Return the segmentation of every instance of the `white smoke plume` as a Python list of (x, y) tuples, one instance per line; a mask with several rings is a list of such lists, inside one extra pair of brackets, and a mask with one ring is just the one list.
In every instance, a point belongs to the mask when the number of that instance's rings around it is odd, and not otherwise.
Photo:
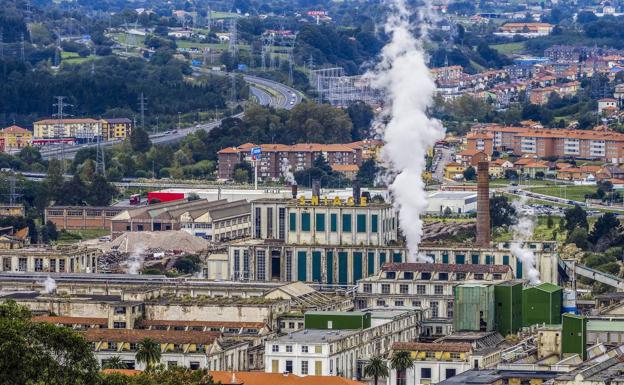
[(283, 158), (280, 165), (280, 170), (286, 182), (291, 185), (297, 185), (297, 183), (294, 177), (291, 167), (287, 158)]
[[(420, 215), (426, 211), (427, 199), (422, 174), (426, 167), (425, 157), (428, 150), (434, 146), (437, 141), (444, 138), (445, 130), (439, 121), (428, 117), (427, 110), (432, 105), (434, 92), (436, 87), (428, 68), (422, 42), (414, 36), (410, 23), (411, 14), (405, 0), (391, 0), (392, 11), (385, 25), (386, 32), (391, 36), (391, 40), (382, 50), (381, 61), (372, 73), (366, 74), (372, 78), (372, 84), (383, 92), (387, 102), (374, 124), (383, 137), (385, 142), (382, 154), (382, 159), (389, 174), (390, 188), (394, 203), (398, 210), (400, 226), (406, 238), (408, 253), (408, 261), (432, 261), (419, 253), (419, 245), (422, 235), (422, 222)], [(421, 36), (426, 36), (425, 15), (431, 14), (431, 8), (427, 6), (420, 14), (421, 24)]]
[(56, 290), (57, 286), (56, 281), (52, 278), (49, 276), (47, 276), (46, 280), (43, 282), (44, 286), (44, 293), (47, 294), (53, 293)]
[(523, 268), (527, 273), (526, 277), (531, 284), (540, 284), (540, 274), (537, 268), (537, 258), (533, 251), (526, 247), (526, 242), (533, 237), (534, 229), (536, 224), (535, 220), (535, 216), (530, 213), (523, 210), (527, 202), (527, 197), (522, 197), (521, 199), (512, 201), (512, 205), (516, 211), (517, 215), (517, 223), (511, 227), (513, 238), (510, 248), (512, 254), (522, 262)]
[(144, 258), (143, 254), (145, 249), (141, 246), (136, 246), (131, 252), (129, 257), (125, 262), (125, 270), (124, 270), (126, 274), (136, 275), (140, 273), (140, 271), (143, 266)]

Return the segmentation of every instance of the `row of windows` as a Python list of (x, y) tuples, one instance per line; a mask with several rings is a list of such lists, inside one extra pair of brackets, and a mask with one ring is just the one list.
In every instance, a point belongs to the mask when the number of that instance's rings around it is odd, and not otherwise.
[[(322, 353), (322, 345), (316, 345), (310, 346), (306, 345), (302, 345), (300, 348), (301, 349), (301, 353), (313, 353), (311, 352), (318, 354)], [(272, 347), (271, 351), (275, 353), (280, 352), (280, 345), (274, 344)], [(293, 353), (293, 346), (291, 345), (285, 345), (285, 352), (288, 353)]]
[[(356, 232), (363, 233), (367, 231), (367, 214), (356, 214)], [(315, 218), (315, 230), (319, 232), (326, 231), (326, 213), (316, 213)], [(307, 232), (311, 231), (311, 214), (307, 212), (303, 212), (301, 215), (300, 228), (302, 232)], [(352, 214), (342, 214), (341, 224), (342, 222), (342, 232), (353, 232), (353, 225)], [(379, 218), (377, 214), (372, 214), (370, 218), (370, 227), (368, 230), (373, 233), (377, 233), (379, 225)], [(337, 213), (330, 214), (329, 229), (332, 232), (337, 232), (339, 226)], [(293, 232), (297, 231), (297, 213), (290, 213), (290, 231)], [(394, 217), (392, 220), (392, 227), (394, 230)]]

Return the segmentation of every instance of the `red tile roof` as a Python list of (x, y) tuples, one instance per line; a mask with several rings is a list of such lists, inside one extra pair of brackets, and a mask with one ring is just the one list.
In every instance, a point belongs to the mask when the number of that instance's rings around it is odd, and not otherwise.
[(129, 376), (135, 376), (143, 372), (139, 370), (127, 369), (104, 369), (99, 372), (106, 375), (115, 374), (119, 374)]
[(193, 321), (179, 320), (143, 320), (140, 322), (142, 326), (179, 326), (192, 327), (197, 326), (204, 327), (247, 328), (262, 328), (266, 326), (266, 324), (261, 322), (246, 322), (224, 321), (205, 321), (197, 320)]
[(55, 316), (36, 316), (31, 319), (35, 322), (42, 322), (54, 324), (71, 325), (108, 325), (108, 321), (107, 318), (85, 317), (77, 317)]
[(241, 372), (219, 371), (210, 371), (209, 374), (213, 376), (213, 381), (226, 385), (317, 385), (363, 385), (363, 383), (338, 376), (306, 376), (302, 377), (292, 374), (273, 373), (261, 372)]
[(11, 126), (0, 130), (0, 133), (5, 134), (33, 134), (30, 130), (14, 125)]
[(92, 328), (83, 333), (88, 342), (111, 341), (135, 343), (140, 342), (146, 338), (149, 338), (159, 343), (189, 344), (192, 343), (208, 345), (213, 343), (221, 334), (220, 332), (184, 331), (173, 331), (130, 329), (110, 329)]

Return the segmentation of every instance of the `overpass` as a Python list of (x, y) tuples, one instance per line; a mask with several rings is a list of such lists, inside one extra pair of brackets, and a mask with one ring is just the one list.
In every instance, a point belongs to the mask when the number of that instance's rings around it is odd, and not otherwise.
[[(302, 95), (300, 92), (288, 86), (271, 80), (249, 75), (246, 75), (242, 78), (250, 85), (250, 93), (259, 104), (276, 108), (291, 109), (303, 100)], [(153, 144), (165, 144), (178, 142), (188, 135), (199, 130), (210, 131), (221, 124), (222, 119), (189, 127), (182, 128), (178, 130), (170, 130), (163, 133), (150, 134), (150, 139)], [(81, 148), (95, 147), (97, 143), (87, 143), (79, 145), (57, 145), (42, 149), (40, 152), (43, 159), (59, 158), (60, 159), (72, 159)], [(101, 142), (102, 147), (109, 147), (121, 142), (120, 140)], [(245, 113), (241, 113), (231, 116), (241, 118)], [(196, 73), (205, 72), (205, 69)]]
[(624, 279), (608, 273), (602, 272), (586, 266), (577, 263), (573, 260), (561, 260), (562, 263), (565, 264), (565, 268), (569, 276), (572, 277), (572, 271), (575, 275), (587, 278), (604, 284), (615, 288), (620, 291), (624, 291)]

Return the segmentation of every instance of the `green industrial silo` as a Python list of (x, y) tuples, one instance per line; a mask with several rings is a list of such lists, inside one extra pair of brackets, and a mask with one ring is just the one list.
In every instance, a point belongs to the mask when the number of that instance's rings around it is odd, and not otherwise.
[(494, 291), (494, 285), (470, 284), (463, 284), (455, 287), (454, 314), (453, 325), (455, 331), (491, 331), (495, 330)]
[(565, 312), (562, 317), (562, 353), (564, 357), (575, 354), (578, 354), (583, 360), (587, 360), (587, 317), (579, 316)]
[(522, 326), (522, 282), (518, 281), (508, 281), (496, 285), (494, 289), (495, 291), (495, 304), (496, 330), (504, 336), (516, 333)]
[(523, 326), (529, 326), (537, 324), (561, 324), (562, 302), (562, 296), (563, 292), (562, 288), (556, 285), (548, 283), (543, 283), (538, 285), (525, 288), (523, 291), (522, 302), (522, 312)]

